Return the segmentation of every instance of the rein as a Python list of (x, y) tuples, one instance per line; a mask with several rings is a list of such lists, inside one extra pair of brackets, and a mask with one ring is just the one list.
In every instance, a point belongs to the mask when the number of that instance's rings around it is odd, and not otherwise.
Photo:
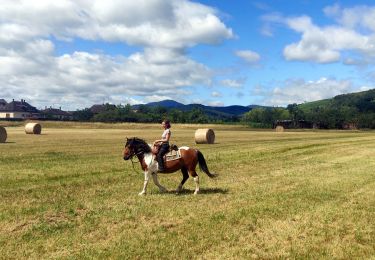
[(138, 161), (134, 162), (133, 159), (134, 156), (137, 156), (137, 159), (139, 154), (140, 156), (140, 154), (144, 153), (144, 151), (139, 151), (141, 152), (135, 153), (130, 157), (131, 163), (132, 161), (132, 166), (134, 171), (139, 174), (140, 172), (137, 171), (134, 166), (135, 163), (139, 163), (139, 161), (140, 163), (139, 158)]

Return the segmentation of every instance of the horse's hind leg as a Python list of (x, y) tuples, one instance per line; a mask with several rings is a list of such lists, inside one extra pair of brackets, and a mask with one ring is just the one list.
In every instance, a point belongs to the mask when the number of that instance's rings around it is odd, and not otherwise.
[(176, 192), (179, 193), (181, 191), (184, 184), (189, 177), (189, 176), (188, 172), (186, 168), (181, 168), (181, 171), (183, 175), (183, 178), (181, 182), (177, 188)]
[(160, 184), (158, 180), (157, 173), (153, 173), (152, 175), (154, 183), (159, 189), (160, 192), (167, 192), (167, 189)]

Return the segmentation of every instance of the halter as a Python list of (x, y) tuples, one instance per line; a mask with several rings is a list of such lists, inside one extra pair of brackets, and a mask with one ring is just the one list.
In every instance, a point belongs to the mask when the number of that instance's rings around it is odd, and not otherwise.
[[(130, 159), (132, 163), (135, 163), (133, 161), (133, 157), (136, 156), (138, 157), (138, 155), (143, 154), (144, 154), (144, 151), (142, 150), (136, 153), (135, 154), (134, 149), (132, 149), (133, 151), (132, 155), (129, 156)], [(135, 162), (136, 163), (140, 162), (138, 158), (138, 162)]]

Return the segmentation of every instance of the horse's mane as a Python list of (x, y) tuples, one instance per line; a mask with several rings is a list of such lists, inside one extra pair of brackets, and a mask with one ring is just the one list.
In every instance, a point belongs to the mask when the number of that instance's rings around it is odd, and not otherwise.
[(130, 139), (129, 138), (130, 143), (134, 148), (136, 150), (139, 152), (140, 151), (142, 151), (146, 153), (150, 153), (151, 152), (151, 148), (147, 143), (147, 142), (140, 138), (135, 137)]

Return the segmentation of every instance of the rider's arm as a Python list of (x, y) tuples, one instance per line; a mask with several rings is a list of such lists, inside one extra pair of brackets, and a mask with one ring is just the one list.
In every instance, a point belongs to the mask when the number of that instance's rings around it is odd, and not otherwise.
[(157, 139), (154, 143), (154, 145), (158, 143), (167, 142), (169, 142), (170, 137), (170, 133), (167, 133), (165, 137), (165, 138), (158, 140)]

